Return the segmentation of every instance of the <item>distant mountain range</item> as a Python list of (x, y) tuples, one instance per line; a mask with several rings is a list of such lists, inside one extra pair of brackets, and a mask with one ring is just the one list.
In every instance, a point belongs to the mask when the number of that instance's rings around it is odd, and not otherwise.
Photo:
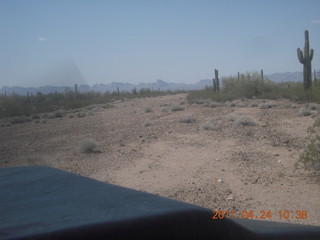
[[(173, 91), (180, 90), (199, 90), (212, 85), (212, 79), (205, 79), (193, 84), (178, 83), (168, 82), (162, 80), (158, 80), (152, 83), (144, 83), (134, 84), (119, 82), (113, 82), (109, 84), (96, 84), (92, 86), (86, 85), (80, 85), (76, 87), (79, 92), (90, 92), (88, 91), (105, 92), (107, 91), (112, 92), (117, 91), (118, 87), (120, 92), (126, 91), (131, 92), (135, 88), (138, 90), (145, 88), (156, 90), (165, 91), (169, 90)], [(10, 95), (14, 93), (21, 95), (34, 94), (40, 92), (44, 94), (68, 91), (68, 90), (75, 91), (74, 87), (62, 86), (55, 86), (31, 87), (26, 87), (14, 86), (12, 87), (4, 86), (0, 89), (0, 93)], [(269, 75), (265, 75), (265, 77), (275, 82), (288, 81), (302, 81), (303, 77), (302, 72), (296, 72), (294, 73), (288, 72), (284, 73), (276, 73)]]
[(276, 73), (268, 75), (266, 75), (267, 78), (275, 82), (279, 83), (283, 81), (284, 82), (290, 81), (297, 82), (302, 82), (303, 80), (303, 73), (301, 72), (286, 72), (284, 73)]

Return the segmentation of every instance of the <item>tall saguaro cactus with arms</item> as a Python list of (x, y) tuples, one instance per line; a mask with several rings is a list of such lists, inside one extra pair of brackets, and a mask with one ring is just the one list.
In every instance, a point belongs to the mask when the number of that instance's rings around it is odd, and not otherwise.
[(305, 30), (305, 42), (304, 51), (303, 51), (299, 48), (298, 47), (297, 52), (298, 58), (301, 64), (303, 64), (304, 68), (303, 67), (304, 81), (304, 89), (306, 90), (310, 88), (311, 88), (312, 82), (312, 72), (311, 63), (313, 56), (314, 51), (312, 48), (310, 51), (309, 46), (309, 37), (308, 30)]

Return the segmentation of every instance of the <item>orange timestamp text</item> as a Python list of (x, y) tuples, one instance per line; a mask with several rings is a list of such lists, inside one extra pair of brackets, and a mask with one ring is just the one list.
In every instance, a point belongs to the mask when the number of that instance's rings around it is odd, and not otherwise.
[(256, 219), (269, 220), (274, 218), (281, 219), (307, 219), (308, 215), (306, 210), (299, 210), (293, 211), (283, 210), (277, 211), (265, 210), (257, 211), (249, 210), (245, 210), (240, 212), (232, 211), (228, 211), (214, 210), (213, 213), (212, 219), (216, 220), (220, 219), (229, 218), (233, 218), (252, 219)]

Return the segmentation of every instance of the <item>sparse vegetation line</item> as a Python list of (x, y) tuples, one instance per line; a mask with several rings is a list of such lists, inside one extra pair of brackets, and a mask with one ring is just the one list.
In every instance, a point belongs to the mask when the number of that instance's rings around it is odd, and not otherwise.
[(240, 74), (236, 77), (231, 76), (223, 79), (222, 78), (220, 90), (219, 92), (214, 92), (211, 87), (207, 87), (203, 90), (190, 91), (187, 98), (190, 103), (199, 103), (201, 104), (206, 101), (223, 102), (230, 101), (241, 98), (279, 99), (283, 98), (301, 102), (320, 102), (320, 85), (316, 86), (315, 83), (313, 88), (306, 91), (304, 89), (304, 84), (301, 82), (288, 82), (276, 83), (263, 76), (263, 72), (260, 73), (257, 72), (253, 73)]
[(114, 93), (107, 92), (103, 93), (95, 92), (80, 93), (76, 88), (75, 92), (69, 91), (62, 93), (56, 93), (58, 92), (47, 94), (38, 93), (35, 95), (31, 95), (23, 96), (15, 94), (9, 95), (5, 94), (0, 96), (0, 119), (5, 118), (23, 116), (29, 117), (34, 114), (54, 112), (60, 110), (69, 110), (88, 106), (94, 104), (104, 104), (126, 99), (149, 97), (176, 93), (177, 92), (165, 91), (152, 91), (149, 89), (142, 89), (139, 93), (135, 91), (129, 92), (112, 92)]

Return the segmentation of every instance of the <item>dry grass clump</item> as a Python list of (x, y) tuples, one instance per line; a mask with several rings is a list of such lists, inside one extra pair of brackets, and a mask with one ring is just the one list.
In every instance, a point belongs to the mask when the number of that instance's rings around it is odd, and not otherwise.
[(254, 102), (250, 104), (250, 107), (258, 107), (258, 104)]
[(147, 113), (152, 112), (152, 109), (149, 107), (148, 107), (144, 109), (144, 112)]
[(49, 113), (47, 113), (46, 117), (49, 118), (62, 118), (66, 113), (64, 111), (60, 110), (57, 111)]
[(270, 101), (259, 105), (259, 108), (262, 109), (267, 109), (278, 106), (278, 104), (272, 101)]
[(192, 103), (199, 104), (204, 104), (208, 102), (208, 100), (200, 98), (196, 99), (195, 98), (192, 102)]
[(232, 101), (233, 102), (228, 101), (226, 103), (225, 101), (225, 106), (230, 107), (235, 107), (236, 106), (236, 102)]
[(9, 120), (10, 119), (0, 119), (0, 126), (2, 127), (6, 127), (11, 126), (11, 124)]
[(160, 107), (172, 106), (172, 103), (162, 103), (164, 104), (160, 104)]
[(310, 110), (319, 110), (320, 108), (319, 104), (314, 103), (311, 103), (307, 104), (306, 108)]
[(228, 114), (227, 117), (227, 119), (233, 122), (236, 121), (237, 117), (235, 114)]
[(171, 107), (171, 111), (183, 111), (185, 108), (183, 106), (179, 105), (174, 105)]
[(237, 103), (236, 106), (237, 107), (246, 107), (246, 105), (245, 104), (240, 102), (241, 103)]
[(83, 153), (92, 153), (97, 152), (96, 147), (97, 147), (97, 143), (94, 139), (88, 138), (89, 139), (85, 139), (81, 141), (80, 146), (80, 151)]
[(196, 118), (192, 115), (185, 115), (187, 116), (183, 116), (180, 120), (182, 121), (180, 122), (187, 123), (192, 123), (196, 122)]
[(28, 117), (24, 116), (18, 116), (20, 117), (15, 117), (11, 119), (10, 123), (13, 124), (18, 124), (28, 122), (32, 120)]
[(290, 107), (295, 109), (301, 107), (299, 105), (294, 103), (293, 105), (292, 103)]
[(204, 130), (214, 130), (218, 129), (218, 124), (216, 119), (210, 118), (208, 119), (203, 123), (200, 126), (201, 129)]
[(220, 106), (220, 103), (208, 100), (209, 101), (204, 102), (204, 106), (208, 107), (215, 108)]
[(251, 126), (255, 126), (256, 124), (249, 116), (243, 115), (239, 115), (241, 116), (238, 116), (236, 120), (234, 122), (238, 125)]
[(79, 118), (81, 118), (86, 116), (86, 113), (79, 112), (75, 115)]
[(147, 127), (152, 125), (150, 121), (149, 120), (145, 120), (147, 121), (144, 121), (143, 125), (145, 126), (143, 127)]
[(305, 108), (301, 108), (298, 113), (297, 115), (301, 117), (306, 116), (310, 116), (312, 113), (309, 109)]
[(31, 114), (31, 119), (35, 120), (36, 119), (40, 119), (41, 118), (40, 114), (33, 114), (32, 116)]

